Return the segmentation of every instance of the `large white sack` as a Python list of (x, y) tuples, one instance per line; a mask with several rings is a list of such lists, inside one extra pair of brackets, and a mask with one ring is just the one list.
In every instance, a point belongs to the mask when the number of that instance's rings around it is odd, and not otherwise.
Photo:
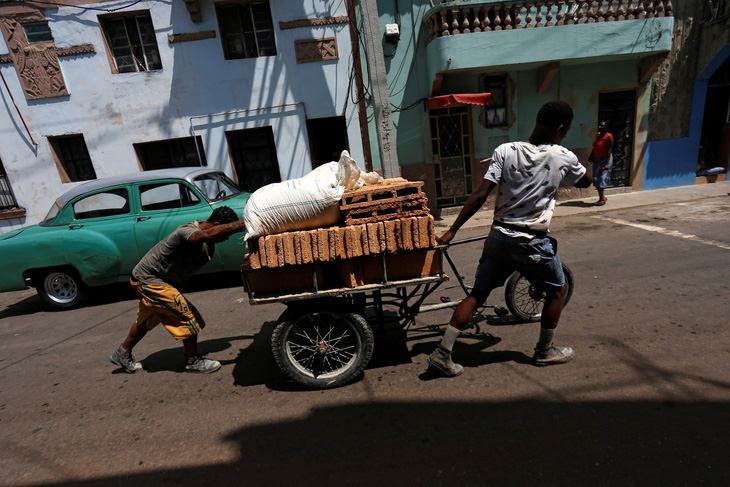
[(345, 190), (360, 188), (367, 181), (362, 176), (366, 177), (369, 185), (381, 181), (382, 177), (374, 172), (364, 174), (346, 150), (341, 152), (340, 161), (325, 163), (301, 178), (266, 185), (254, 192), (248, 199), (243, 215), (246, 226), (246, 238), (251, 239), (262, 235), (331, 226), (339, 223), (342, 219), (339, 203)]
[(345, 188), (333, 181), (300, 178), (277, 183), (269, 184), (255, 191), (249, 198), (244, 210), (243, 217), (246, 227), (246, 240), (268, 234), (330, 226), (334, 225), (341, 221), (340, 201)]
[(355, 160), (350, 157), (349, 153), (345, 150), (341, 154), (339, 161), (334, 161), (327, 163), (321, 165), (303, 177), (303, 179), (321, 179), (330, 181), (334, 179), (341, 185), (348, 189), (356, 189), (366, 185), (376, 184), (381, 182), (383, 177), (374, 171), (368, 173), (361, 171)]

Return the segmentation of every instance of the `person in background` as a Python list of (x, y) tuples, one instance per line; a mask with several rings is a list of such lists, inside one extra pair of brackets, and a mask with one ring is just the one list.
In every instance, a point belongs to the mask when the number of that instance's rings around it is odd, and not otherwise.
[(197, 350), (197, 334), (206, 326), (199, 312), (180, 292), (177, 288), (184, 284), (201, 268), (212, 259), (216, 243), (224, 242), (233, 234), (245, 230), (245, 224), (230, 207), (217, 207), (207, 220), (183, 224), (151, 249), (134, 268), (130, 282), (139, 297), (139, 306), (136, 320), (122, 344), (110, 355), (110, 362), (121, 367), (126, 373), (133, 373), (144, 367), (132, 357), (132, 349), (148, 332), (160, 323), (178, 340), (182, 341), (185, 353), (185, 371), (197, 373), (209, 373), (217, 371), (221, 366), (220, 362), (202, 357)]
[(602, 206), (606, 204), (605, 188), (610, 182), (611, 171), (613, 164), (613, 158), (612, 151), (614, 143), (614, 136), (608, 132), (608, 123), (605, 121), (601, 121), (598, 126), (596, 138), (593, 144), (593, 148), (588, 160), (593, 162), (593, 183), (598, 192), (599, 199), (593, 204), (596, 206)]
[(553, 344), (553, 338), (560, 316), (567, 287), (562, 268), (562, 264), (556, 253), (556, 241), (547, 234), (554, 209), (558, 187), (562, 182), (582, 188), (590, 187), (591, 180), (575, 155), (560, 145), (571, 127), (573, 116), (572, 108), (564, 101), (551, 101), (540, 108), (532, 134), (527, 142), (511, 142), (500, 145), (494, 152), (491, 164), (480, 186), (469, 198), (452, 225), (438, 240), (441, 245), (448, 244), (462, 225), (482, 207), (490, 193), (497, 187), (493, 223), (477, 268), (475, 281), (470, 294), (457, 305), (441, 342), (427, 360), (429, 365), (450, 377), (460, 375), (464, 368), (452, 360), (453, 345), (478, 308), (483, 305), (492, 290), (502, 285), (513, 271), (518, 270), (534, 285), (546, 291), (546, 300), (542, 311), (540, 335), (532, 359), (533, 364), (539, 366), (566, 363), (574, 357), (574, 351), (568, 347), (557, 348)]

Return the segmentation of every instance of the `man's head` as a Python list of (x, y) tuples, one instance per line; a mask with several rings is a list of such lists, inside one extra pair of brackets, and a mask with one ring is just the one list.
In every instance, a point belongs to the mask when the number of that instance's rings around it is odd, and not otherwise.
[(235, 222), (239, 219), (234, 210), (229, 207), (225, 206), (220, 206), (222, 207), (215, 208), (208, 219), (206, 221), (211, 224), (215, 225)]
[(572, 108), (566, 102), (559, 100), (555, 100), (547, 103), (542, 106), (537, 115), (536, 124), (541, 126), (552, 133), (552, 142), (558, 144), (564, 139), (571, 127), (574, 116)]

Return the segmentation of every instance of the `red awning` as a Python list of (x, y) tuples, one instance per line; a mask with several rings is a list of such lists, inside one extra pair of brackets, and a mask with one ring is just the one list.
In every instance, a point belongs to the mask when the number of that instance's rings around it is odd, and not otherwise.
[(481, 93), (477, 94), (455, 94), (443, 95), (430, 98), (427, 99), (426, 104), (427, 108), (441, 108), (449, 105), (453, 103), (460, 103), (478, 105), (485, 105), (489, 100), (492, 94), (488, 93)]

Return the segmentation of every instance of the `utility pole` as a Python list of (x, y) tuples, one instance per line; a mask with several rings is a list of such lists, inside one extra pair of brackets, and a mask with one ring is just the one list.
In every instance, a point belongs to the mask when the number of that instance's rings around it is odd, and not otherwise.
[(386, 74), (377, 6), (377, 0), (360, 0), (360, 13), (362, 17), (366, 59), (376, 127), (376, 133), (383, 174), (385, 178), (400, 177), (400, 169), (398, 164)]

